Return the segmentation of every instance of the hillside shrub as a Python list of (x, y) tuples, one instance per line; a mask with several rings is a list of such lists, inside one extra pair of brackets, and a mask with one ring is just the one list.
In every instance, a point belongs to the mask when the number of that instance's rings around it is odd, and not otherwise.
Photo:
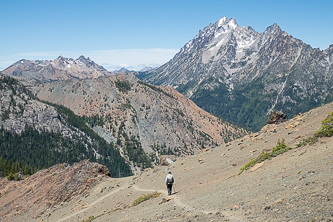
[(299, 147), (307, 145), (311, 145), (315, 144), (318, 140), (319, 138), (324, 137), (329, 137), (333, 136), (333, 113), (332, 111), (322, 122), (322, 124), (320, 128), (315, 132), (313, 136), (307, 137), (309, 138), (304, 139), (296, 144), (296, 147)]
[[(315, 132), (313, 136), (304, 139), (296, 144), (296, 147), (300, 147), (306, 145), (311, 145), (317, 142), (320, 137), (329, 137), (333, 136), (333, 113), (332, 111), (322, 122), (322, 124), (319, 130)], [(263, 152), (257, 157), (253, 159), (249, 162), (244, 165), (240, 170), (239, 174), (240, 174), (245, 170), (247, 170), (254, 166), (255, 164), (260, 163), (266, 160), (266, 159), (270, 159), (290, 150), (291, 148), (286, 145), (284, 139), (280, 140), (282, 141), (278, 140), (277, 145), (277, 146), (272, 149), (272, 152)]]
[(82, 222), (90, 222), (94, 220), (95, 218), (95, 217), (91, 215), (92, 216), (87, 217), (89, 218), (85, 220), (82, 220)]
[(272, 152), (264, 152), (260, 153), (258, 157), (254, 158), (249, 162), (244, 165), (240, 170), (239, 174), (240, 174), (245, 170), (247, 170), (254, 166), (255, 164), (260, 163), (266, 160), (266, 159), (270, 159), (269, 160), (293, 148), (288, 147), (285, 143), (285, 139), (282, 139), (280, 142), (280, 138), (277, 143), (277, 146), (272, 149)]
[(161, 193), (160, 193), (154, 192), (156, 193), (152, 193), (150, 194), (144, 195), (136, 199), (132, 205), (132, 206), (136, 206), (141, 203), (152, 198), (154, 198), (159, 197)]
[(314, 135), (314, 136), (319, 137), (329, 137), (333, 136), (333, 113), (332, 111), (322, 122), (322, 124), (320, 128)]

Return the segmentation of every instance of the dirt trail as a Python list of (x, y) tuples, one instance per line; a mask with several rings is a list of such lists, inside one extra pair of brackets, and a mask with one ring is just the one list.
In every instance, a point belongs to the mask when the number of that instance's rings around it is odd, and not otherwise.
[(81, 214), (86, 211), (89, 210), (95, 205), (99, 202), (108, 197), (124, 189), (127, 186), (123, 186), (111, 192), (106, 194), (107, 195), (102, 196), (94, 201), (95, 202), (90, 203), (88, 207), (80, 210), (63, 218), (62, 218), (59, 220), (56, 221), (59, 222), (65, 221), (77, 215)]
[[(177, 196), (177, 192), (175, 193), (171, 196), (167, 196), (166, 190), (154, 189), (145, 189), (141, 188), (136, 185), (129, 186), (125, 184), (117, 189), (102, 196), (97, 199), (89, 204), (89, 206), (76, 212), (57, 220), (57, 222), (69, 221), (73, 219), (77, 216), (82, 214), (87, 211), (92, 210), (96, 204), (113, 195), (118, 192), (123, 190), (129, 187), (132, 187), (135, 191), (140, 192), (158, 192), (162, 194), (163, 198), (170, 200), (172, 200), (176, 206), (180, 207), (183, 211), (191, 212), (195, 212), (207, 215), (210, 214), (214, 214), (218, 213), (216, 211), (208, 210), (201, 210), (187, 204), (183, 202), (179, 196)], [(225, 212), (222, 212), (225, 216), (233, 221), (238, 222), (243, 220), (241, 220)]]
[[(57, 222), (62, 222), (74, 217), (90, 209), (99, 202), (100, 202), (104, 199), (126, 188), (125, 184), (123, 186), (113, 191), (106, 194), (107, 195), (102, 196), (94, 201), (95, 202), (90, 203), (88, 207), (80, 210), (65, 217), (60, 219), (61, 220), (57, 220)], [(176, 205), (183, 209), (187, 211), (198, 212), (206, 214), (215, 213), (217, 212), (209, 211), (199, 210), (182, 202), (178, 196), (176, 195), (172, 195), (174, 196), (169, 196), (166, 198), (173, 200)], [(147, 189), (140, 188), (136, 185), (132, 186), (135, 191), (150, 192), (158, 192), (162, 194), (163, 196), (167, 196), (165, 190)]]
[[(195, 208), (188, 205), (184, 203), (180, 200), (179, 196), (175, 195), (169, 196), (166, 198), (173, 200), (177, 206), (178, 206), (184, 209), (184, 210), (191, 211), (198, 211)], [(166, 191), (164, 190), (145, 189), (140, 188), (136, 185), (133, 185), (133, 188), (138, 191), (155, 192), (159, 192), (163, 194), (163, 196), (166, 196)], [(200, 211), (201, 212), (207, 214), (212, 212), (204, 211)]]
[[(179, 196), (178, 197), (177, 192), (171, 196), (168, 196), (168, 199), (170, 199), (174, 201), (174, 203), (185, 211), (196, 212), (206, 214), (206, 215), (211, 214), (215, 214), (218, 212), (211, 210), (201, 210), (191, 206), (183, 202)], [(159, 192), (166, 196), (166, 191), (164, 190), (145, 189), (140, 188), (136, 185), (133, 185), (133, 187), (136, 191), (153, 192)], [(235, 216), (225, 212), (222, 213), (228, 218), (235, 222), (237, 222), (244, 221), (236, 217)]]

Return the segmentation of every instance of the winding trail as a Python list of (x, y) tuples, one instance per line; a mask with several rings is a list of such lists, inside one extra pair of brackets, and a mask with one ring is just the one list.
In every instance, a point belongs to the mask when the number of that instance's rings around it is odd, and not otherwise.
[[(58, 220), (56, 221), (58, 222), (62, 222), (68, 220), (73, 217), (82, 213), (93, 207), (94, 205), (117, 192), (119, 192), (129, 186), (127, 185), (123, 185), (117, 189), (112, 191), (90, 203), (88, 207), (80, 210), (65, 217)], [(216, 211), (204, 210), (197, 209), (181, 201), (181, 199), (176, 195), (172, 195), (172, 199), (176, 205), (184, 210), (192, 212), (197, 212), (205, 214), (213, 214), (217, 213)], [(163, 194), (163, 196), (164, 196), (168, 197), (166, 192), (165, 190), (147, 189), (143, 189), (139, 187), (136, 185), (132, 185), (132, 187), (135, 191), (150, 192), (159, 192)], [(238, 221), (236, 222), (244, 221), (237, 218), (230, 214), (225, 212), (223, 212), (225, 216), (233, 221)]]
[(82, 213), (87, 210), (94, 206), (95, 204), (110, 196), (115, 193), (118, 192), (123, 189), (127, 187), (129, 185), (124, 185), (118, 188), (119, 189), (114, 190), (111, 192), (99, 198), (91, 203), (90, 203), (88, 207), (80, 210), (63, 218), (62, 217), (59, 221), (58, 219), (57, 222), (60, 222), (70, 219), (70, 218), (75, 216), (81, 213)]
[[(217, 211), (205, 210), (200, 210), (188, 205), (181, 201), (181, 199), (176, 195), (172, 195), (172, 198), (175, 204), (180, 207), (184, 210), (193, 212), (197, 212), (207, 214), (213, 214), (217, 213)], [(163, 193), (166, 197), (166, 191), (164, 190), (145, 189), (140, 188), (136, 185), (131, 186), (137, 191), (154, 192), (158, 192)], [(222, 213), (229, 219), (236, 222), (244, 222), (244, 220), (240, 219), (229, 213), (225, 212)]]
[[(184, 210), (191, 211), (198, 211), (198, 210), (193, 207), (190, 206), (184, 203), (180, 200), (179, 196), (175, 195), (172, 195), (172, 199), (173, 199), (176, 205), (184, 209)], [(133, 188), (137, 191), (156, 192), (155, 191), (165, 194), (163, 195), (166, 196), (166, 191), (164, 190), (145, 189), (140, 188), (136, 185), (133, 185)], [(206, 211), (199, 211), (201, 212), (207, 214), (211, 213), (215, 213), (216, 212)]]

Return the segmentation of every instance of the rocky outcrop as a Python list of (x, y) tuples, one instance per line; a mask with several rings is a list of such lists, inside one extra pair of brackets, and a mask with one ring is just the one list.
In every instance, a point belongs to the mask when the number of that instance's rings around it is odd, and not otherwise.
[(176, 161), (177, 157), (176, 159), (176, 156), (172, 155), (161, 155), (160, 158), (160, 165), (163, 166), (168, 166), (172, 164), (172, 163)]
[(35, 129), (42, 131), (42, 130), (50, 132), (62, 132), (62, 134), (68, 136), (72, 134), (71, 130), (69, 129), (63, 121), (61, 121), (61, 117), (54, 107), (41, 102), (34, 98), (34, 96), (21, 84), (13, 79), (8, 78), (0, 74), (0, 81), (1, 85), (0, 92), (1, 97), (0, 106), (0, 118), (1, 116), (0, 125), (8, 131), (16, 133), (20, 133), (24, 130), (26, 126), (34, 126)]
[(268, 119), (267, 124), (278, 124), (283, 122), (286, 121), (286, 117), (288, 117), (281, 111), (272, 111), (270, 114), (270, 115)]

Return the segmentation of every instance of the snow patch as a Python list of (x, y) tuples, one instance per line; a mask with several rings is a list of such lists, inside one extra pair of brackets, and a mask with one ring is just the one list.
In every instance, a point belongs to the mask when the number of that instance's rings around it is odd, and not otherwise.
[(214, 34), (214, 38), (218, 38), (219, 36), (228, 32), (230, 30), (225, 30), (217, 32)]
[(229, 21), (229, 26), (234, 29), (237, 27), (237, 23), (236, 25), (235, 19), (231, 19), (230, 23)]
[(218, 20), (218, 27), (220, 27), (224, 24), (227, 19), (226, 17), (222, 17), (222, 18)]
[(240, 48), (247, 48), (254, 43), (254, 40), (252, 39), (246, 39), (248, 40), (244, 40), (237, 43), (239, 49)]

